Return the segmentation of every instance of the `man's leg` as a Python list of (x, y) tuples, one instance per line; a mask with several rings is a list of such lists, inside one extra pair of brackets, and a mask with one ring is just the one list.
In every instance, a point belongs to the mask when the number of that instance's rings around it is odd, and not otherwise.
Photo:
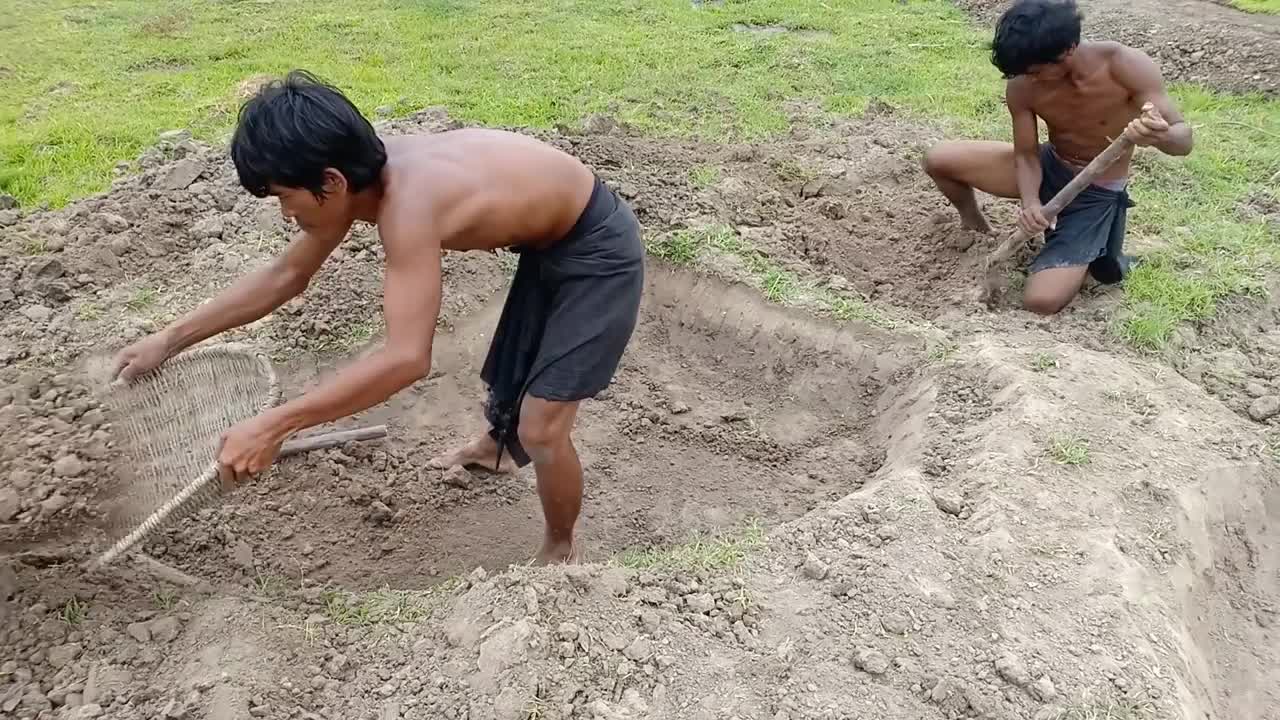
[(582, 505), (583, 481), (581, 464), (570, 437), (580, 403), (550, 401), (526, 395), (522, 404), (518, 428), (519, 440), (534, 464), (538, 491), (545, 519), (545, 533), (542, 547), (537, 556), (539, 562), (548, 564), (572, 562), (577, 560), (573, 532)]
[(510, 454), (504, 449), (500, 462), (496, 462), (497, 452), (497, 442), (486, 432), (463, 445), (429, 460), (427, 466), (436, 469), (446, 469), (457, 466), (470, 467), (482, 467), (492, 472), (507, 473), (515, 472), (517, 468)]
[(1033, 273), (1028, 277), (1024, 291), (1023, 305), (1026, 309), (1041, 315), (1054, 315), (1067, 305), (1078, 293), (1084, 282), (1088, 269), (1088, 265), (1050, 268)]
[(1019, 195), (1016, 179), (1013, 147), (1011, 143), (984, 141), (948, 141), (930, 148), (925, 154), (922, 165), (939, 189), (959, 212), (962, 224), (966, 228), (985, 233), (991, 233), (991, 227), (979, 208), (974, 192), (975, 189), (1000, 197), (1017, 199)]

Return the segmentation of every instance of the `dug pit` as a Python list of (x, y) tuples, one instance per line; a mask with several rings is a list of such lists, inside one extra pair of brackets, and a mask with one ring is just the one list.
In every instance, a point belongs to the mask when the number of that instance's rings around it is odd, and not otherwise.
[[(640, 322), (612, 388), (582, 408), (576, 437), (587, 486), (579, 534), (589, 561), (602, 561), (621, 551), (684, 541), (694, 532), (730, 531), (751, 522), (782, 523), (859, 488), (884, 462), (884, 452), (871, 438), (868, 426), (894, 396), (894, 379), (909, 371), (920, 351), (912, 340), (860, 327), (829, 325), (763, 302), (754, 291), (653, 265)], [(541, 540), (542, 518), (531, 466), (513, 475), (428, 469), (428, 458), (484, 429), (480, 409), (484, 389), (477, 374), (505, 294), (500, 291), (438, 338), (433, 376), (352, 424), (388, 423), (392, 431), (387, 442), (318, 452), (283, 463), (279, 471), (152, 539), (146, 551), (199, 577), (297, 583), (301, 578), (350, 588), (425, 587), (481, 566), (492, 570), (527, 561)]]

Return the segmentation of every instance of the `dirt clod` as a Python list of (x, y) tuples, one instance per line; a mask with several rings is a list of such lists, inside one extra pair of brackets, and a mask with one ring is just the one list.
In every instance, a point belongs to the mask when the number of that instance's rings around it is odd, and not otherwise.
[(802, 570), (805, 576), (810, 579), (817, 580), (821, 580), (826, 578), (830, 570), (829, 566), (810, 552), (806, 557)]
[(854, 665), (865, 672), (872, 675), (882, 675), (886, 673), (890, 665), (890, 661), (883, 653), (871, 648), (861, 648), (856, 651), (853, 659)]
[(162, 643), (168, 643), (174, 640), (177, 636), (180, 630), (180, 625), (179, 621), (176, 617), (166, 616), (154, 620), (149, 623), (148, 628), (152, 639), (157, 642)]
[(1280, 414), (1280, 396), (1272, 395), (1261, 397), (1251, 403), (1248, 409), (1249, 416), (1254, 420), (1260, 422), (1266, 421)]
[(997, 659), (994, 664), (995, 669), (998, 675), (1008, 682), (1019, 687), (1024, 687), (1030, 684), (1032, 677), (1029, 671), (1019, 657), (1011, 653), (1006, 653)]
[(453, 466), (446, 470), (442, 477), (443, 482), (449, 486), (465, 490), (469, 489), (475, 484), (475, 476), (465, 468), (461, 466)]
[(962, 497), (959, 493), (949, 490), (938, 490), (933, 492), (933, 500), (938, 508), (949, 515), (960, 516), (964, 509), (964, 502)]

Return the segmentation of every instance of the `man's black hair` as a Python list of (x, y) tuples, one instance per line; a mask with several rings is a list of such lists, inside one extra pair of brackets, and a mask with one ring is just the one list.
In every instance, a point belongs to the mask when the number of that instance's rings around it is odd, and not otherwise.
[(231, 153), (241, 184), (256, 197), (267, 197), (270, 185), (306, 189), (322, 199), (325, 168), (334, 168), (343, 174), (352, 192), (358, 192), (377, 183), (386, 161), (385, 147), (368, 121), (340, 91), (302, 70), (293, 70), (281, 81), (275, 81), (263, 87), (241, 108), (237, 127), (231, 143)]
[(1082, 17), (1075, 0), (1018, 0), (999, 18), (991, 48), (991, 62), (1008, 79), (1026, 73), (1032, 66), (1057, 62), (1064, 53), (1078, 45), (1081, 37)]

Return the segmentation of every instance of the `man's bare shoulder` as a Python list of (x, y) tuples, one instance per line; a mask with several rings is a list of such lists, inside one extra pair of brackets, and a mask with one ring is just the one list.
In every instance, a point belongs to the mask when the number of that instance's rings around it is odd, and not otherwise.
[(1010, 109), (1029, 109), (1033, 95), (1030, 81), (1025, 76), (1017, 76), (1006, 81), (1005, 96), (1006, 103)]
[(1158, 65), (1145, 51), (1116, 42), (1107, 41), (1097, 43), (1101, 48), (1112, 76), (1123, 82), (1136, 79), (1146, 79), (1153, 75), (1158, 76), (1160, 72)]

